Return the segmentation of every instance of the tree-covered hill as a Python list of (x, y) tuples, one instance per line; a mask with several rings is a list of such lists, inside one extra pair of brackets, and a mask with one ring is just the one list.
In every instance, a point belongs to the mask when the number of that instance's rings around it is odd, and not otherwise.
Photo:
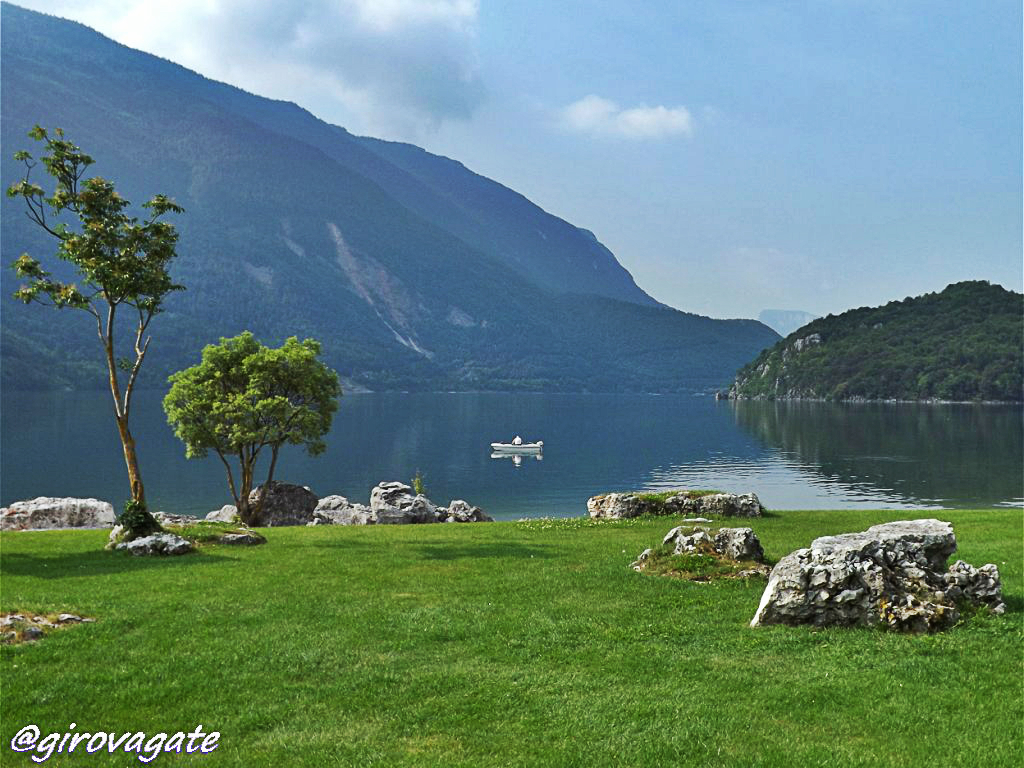
[(875, 400), (1021, 401), (1024, 378), (1024, 295), (981, 281), (970, 281), (950, 285), (944, 291), (892, 302), (878, 308), (861, 308), (815, 320), (787, 336), (741, 369), (730, 392), (731, 397), (774, 399), (794, 398), (840, 400), (860, 399)]
[[(724, 386), (737, 368), (779, 337), (754, 320), (714, 320), (662, 306), (636, 286), (628, 272), (593, 235), (547, 213), (514, 191), (416, 147), (356, 137), (289, 103), (261, 98), (111, 41), (87, 27), (3, 3), (0, 104), (3, 187), (20, 180), (23, 169), (11, 158), (17, 149), (36, 149), (25, 135), (36, 124), (60, 128), (97, 161), (89, 172), (113, 180), (119, 192), (137, 205), (157, 193), (167, 194), (186, 209), (174, 222), (180, 231), (179, 256), (170, 267), (173, 279), (188, 289), (172, 296), (152, 328), (155, 336), (140, 385), (163, 388), (169, 373), (195, 363), (203, 346), (247, 329), (272, 346), (293, 335), (320, 339), (325, 359), (347, 382), (373, 389), (520, 389), (576, 391), (690, 391)], [(8, 265), (26, 251), (52, 270), (54, 243), (29, 221), (15, 200), (3, 205), (0, 365), (4, 388), (103, 388), (94, 329), (85, 317), (20, 304), (10, 296), (18, 285)], [(57, 279), (75, 279), (58, 267)]]

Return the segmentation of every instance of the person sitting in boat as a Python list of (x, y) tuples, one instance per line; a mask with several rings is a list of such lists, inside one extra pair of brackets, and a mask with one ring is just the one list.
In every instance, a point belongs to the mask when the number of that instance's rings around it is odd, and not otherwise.
[(521, 437), (517, 435), (514, 439), (513, 438), (512, 444), (518, 446), (518, 445), (522, 445), (523, 441)]

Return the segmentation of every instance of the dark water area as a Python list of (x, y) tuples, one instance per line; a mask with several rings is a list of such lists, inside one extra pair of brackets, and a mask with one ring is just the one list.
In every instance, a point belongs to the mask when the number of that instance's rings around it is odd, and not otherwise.
[[(309, 486), (320, 496), (337, 493), (365, 503), (374, 484), (388, 479), (409, 482), (417, 470), (423, 473), (428, 494), (438, 504), (462, 497), (498, 518), (582, 515), (589, 496), (613, 490), (699, 488), (757, 492), (765, 505), (774, 509), (975, 507), (1024, 504), (1024, 431), (1020, 406), (718, 402), (706, 397), (629, 395), (403, 394), (346, 395), (342, 400), (325, 454), (313, 459), (294, 447), (283, 448), (276, 478)], [(49, 393), (3, 392), (0, 416), (0, 500), (3, 504), (37, 496), (94, 496), (120, 505), (129, 491), (108, 395), (99, 392)], [(147, 496), (153, 509), (201, 515), (231, 501), (222, 465), (215, 457), (190, 461), (163, 417), (160, 392), (139, 392), (133, 416)], [(545, 441), (543, 460), (491, 459), (489, 443), (517, 436)]]

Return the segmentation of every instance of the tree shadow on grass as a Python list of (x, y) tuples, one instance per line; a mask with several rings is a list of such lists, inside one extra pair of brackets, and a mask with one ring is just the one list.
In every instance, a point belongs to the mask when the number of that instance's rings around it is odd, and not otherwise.
[(140, 557), (123, 552), (101, 550), (41, 555), (18, 553), (8, 553), (0, 556), (0, 573), (6, 576), (30, 576), (48, 579), (60, 579), (135, 572), (157, 569), (200, 567), (235, 558), (226, 557), (222, 554), (200, 553), (195, 552), (180, 556)]
[(549, 559), (555, 556), (554, 552), (549, 548), (512, 543), (499, 543), (435, 544), (420, 545), (415, 548), (418, 554), (429, 560), (449, 560), (483, 558), (512, 558), (521, 559), (538, 558)]

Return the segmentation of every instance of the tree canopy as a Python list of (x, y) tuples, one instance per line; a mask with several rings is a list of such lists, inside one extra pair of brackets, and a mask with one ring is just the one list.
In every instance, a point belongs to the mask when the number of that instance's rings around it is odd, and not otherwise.
[[(243, 522), (259, 525), (262, 499), (273, 478), (279, 450), (283, 445), (300, 445), (311, 455), (318, 455), (326, 448), (323, 438), (330, 429), (341, 391), (337, 374), (319, 360), (320, 344), (311, 339), (288, 338), (280, 348), (267, 348), (248, 331), (203, 348), (201, 363), (172, 375), (163, 406), (176, 435), (185, 443), (188, 458), (203, 458), (212, 450), (225, 466), (231, 492)], [(250, 503), (255, 462), (268, 447), (272, 456), (263, 490), (255, 504)], [(237, 459), (238, 483), (230, 464)]]

